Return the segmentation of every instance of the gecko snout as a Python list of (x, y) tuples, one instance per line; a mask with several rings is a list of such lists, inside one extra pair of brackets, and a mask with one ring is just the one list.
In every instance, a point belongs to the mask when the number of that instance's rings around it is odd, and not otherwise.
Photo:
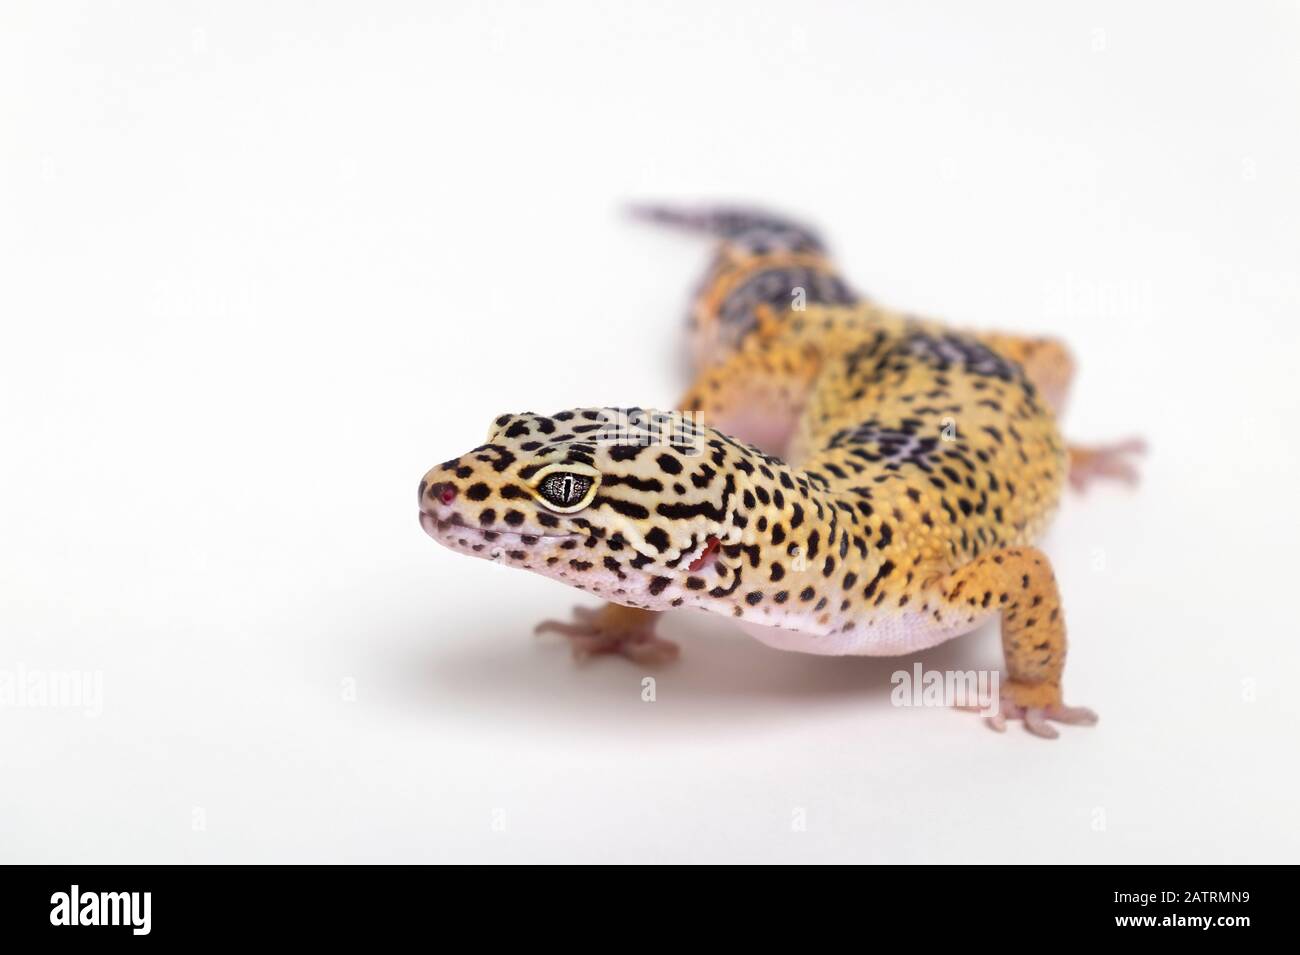
[(461, 524), (461, 518), (451, 507), (458, 494), (456, 486), (448, 482), (430, 481), (427, 477), (419, 483), (418, 502), (420, 513), (420, 525), (433, 537), (438, 526), (448, 522)]

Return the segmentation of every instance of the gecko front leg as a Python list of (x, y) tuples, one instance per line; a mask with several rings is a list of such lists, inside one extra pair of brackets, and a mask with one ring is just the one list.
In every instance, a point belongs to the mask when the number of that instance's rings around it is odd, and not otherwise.
[(674, 661), (679, 655), (679, 645), (654, 635), (654, 630), (661, 613), (614, 604), (606, 604), (598, 609), (581, 606), (573, 607), (573, 621), (547, 620), (537, 625), (534, 633), (554, 632), (568, 638), (575, 659), (582, 660), (599, 654), (617, 654), (644, 665), (658, 665)]
[(990, 552), (942, 579), (940, 587), (943, 600), (950, 609), (962, 611), (995, 607), (1000, 611), (1003, 647), (1009, 679), (1002, 687), (1001, 711), (989, 720), (990, 727), (1004, 732), (1007, 719), (1023, 719), (1029, 732), (1047, 739), (1059, 735), (1049, 720), (1069, 724), (1094, 724), (1098, 718), (1092, 710), (1064, 705), (1061, 684), (1066, 654), (1066, 631), (1059, 593), (1050, 563), (1041, 551), (1027, 546)]

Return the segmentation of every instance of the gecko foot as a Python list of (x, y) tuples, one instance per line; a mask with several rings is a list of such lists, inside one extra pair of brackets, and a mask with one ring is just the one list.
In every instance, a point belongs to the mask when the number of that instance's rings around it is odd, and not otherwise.
[(1107, 445), (1089, 446), (1072, 445), (1068, 449), (1068, 475), (1070, 483), (1076, 491), (1084, 492), (1094, 480), (1110, 478), (1119, 480), (1130, 485), (1136, 485), (1139, 480), (1139, 472), (1130, 457), (1143, 455), (1148, 448), (1142, 438), (1131, 438), (1126, 440)]
[(1042, 684), (1025, 684), (1012, 680), (1003, 685), (999, 711), (996, 715), (985, 718), (988, 726), (998, 732), (1005, 732), (1008, 719), (1021, 719), (1030, 733), (1046, 739), (1058, 738), (1058, 731), (1048, 721), (1053, 721), (1069, 725), (1095, 725), (1098, 721), (1098, 715), (1086, 707), (1072, 707), (1060, 702), (1060, 691), (1058, 687)]
[(653, 612), (610, 604), (598, 609), (575, 605), (572, 621), (548, 620), (537, 625), (534, 633), (554, 632), (568, 638), (575, 659), (581, 661), (600, 654), (619, 654), (637, 663), (654, 666), (670, 662), (679, 656), (679, 645), (655, 636), (653, 630), (659, 614)]

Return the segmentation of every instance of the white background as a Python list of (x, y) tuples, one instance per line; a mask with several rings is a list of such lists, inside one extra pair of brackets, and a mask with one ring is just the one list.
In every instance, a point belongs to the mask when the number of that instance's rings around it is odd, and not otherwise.
[[(0, 23), (0, 668), (101, 672), (103, 711), (0, 706), (0, 858), (5, 861), (810, 860), (996, 862), (1297, 861), (1297, 343), (1300, 324), (1300, 7), (1291, 3), (1157, 4), (778, 4), (5, 3)], [(966, 713), (891, 707), (889, 674), (913, 661), (810, 658), (764, 649), (713, 616), (672, 615), (662, 629), (684, 646), (681, 662), (658, 674), (658, 702), (642, 703), (639, 667), (613, 658), (575, 668), (561, 643), (531, 637), (532, 624), (583, 599), (552, 582), (443, 551), (416, 526), (415, 487), (427, 467), (478, 444), (496, 413), (598, 404), (670, 404), (683, 385), (681, 315), (708, 245), (623, 221), (619, 207), (629, 199), (751, 200), (819, 222), (855, 284), (878, 300), (968, 325), (1064, 335), (1081, 366), (1065, 428), (1076, 441), (1144, 434), (1153, 443), (1142, 487), (1070, 498), (1045, 544), (1060, 575), (1073, 638), (1066, 696), (1101, 712), (1101, 725), (1043, 743), (1016, 726), (999, 738)], [(927, 667), (998, 666), (993, 627), (920, 656)]]

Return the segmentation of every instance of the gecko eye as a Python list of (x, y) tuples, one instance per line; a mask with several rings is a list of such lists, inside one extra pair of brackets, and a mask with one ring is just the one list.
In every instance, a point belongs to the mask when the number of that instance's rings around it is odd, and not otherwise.
[(537, 491), (547, 504), (559, 511), (577, 511), (586, 504), (594, 483), (592, 476), (571, 471), (560, 471), (556, 470), (546, 475), (537, 486)]

